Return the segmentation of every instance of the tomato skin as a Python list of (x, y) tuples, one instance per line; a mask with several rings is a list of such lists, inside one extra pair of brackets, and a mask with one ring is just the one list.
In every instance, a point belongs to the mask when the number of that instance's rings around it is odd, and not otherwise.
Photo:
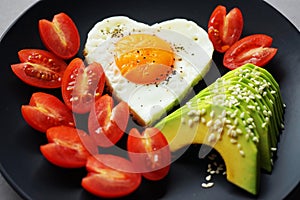
[(79, 50), (80, 46), (80, 36), (77, 28), (75, 24), (71, 18), (67, 14), (63, 13), (59, 13), (53, 17), (52, 23), (48, 20), (44, 19), (39, 20), (39, 31), (41, 39), (46, 48), (62, 59), (69, 59), (75, 56)]
[(57, 88), (61, 87), (61, 81), (62, 77), (67, 65), (63, 60), (52, 53), (44, 50), (36, 49), (23, 49), (18, 52), (19, 59), (23, 63), (15, 64), (11, 65), (12, 70), (17, 77), (27, 84), (35, 87), (44, 88)]
[(141, 174), (137, 173), (133, 173), (134, 171), (134, 166), (130, 161), (118, 156), (106, 154), (100, 154), (89, 157), (86, 166), (88, 172), (87, 176), (83, 178), (81, 184), (84, 189), (93, 194), (99, 197), (109, 198), (113, 198), (122, 197), (130, 194), (138, 188), (141, 183)]
[(106, 94), (100, 98), (95, 102), (95, 106), (93, 106), (89, 115), (88, 122), (88, 127), (90, 135), (94, 138), (96, 143), (102, 147), (108, 147), (112, 146), (118, 142), (124, 134), (128, 123), (129, 117), (129, 109), (128, 104), (124, 102), (120, 102), (119, 104), (114, 107), (114, 103), (112, 97)]
[(86, 163), (88, 157), (98, 152), (97, 147), (89, 135), (82, 130), (77, 129), (72, 127), (62, 126), (53, 127), (48, 129), (46, 133), (47, 138), (49, 143), (44, 145), (40, 146), (40, 149), (43, 155), (48, 161), (57, 166), (65, 168), (77, 168), (84, 167)]
[(21, 108), (22, 115), (25, 121), (34, 129), (44, 133), (46, 132), (46, 130), (54, 126), (64, 125), (74, 127), (75, 124), (72, 112), (67, 108), (65, 104), (56, 97), (52, 95), (45, 93), (41, 92), (37, 92), (32, 94), (29, 105), (23, 105)]
[(215, 8), (215, 9), (212, 13), (209, 20), (208, 25), (208, 33), (209, 37), (213, 44), (215, 50), (221, 53), (222, 53), (226, 52), (229, 48), (231, 46), (239, 39), (242, 33), (243, 28), (244, 24), (243, 17), (241, 11), (237, 8), (233, 8), (227, 15), (226, 11), (226, 7), (220, 5)]
[(275, 55), (277, 53), (277, 49), (275, 48), (271, 48), (272, 43), (273, 39), (269, 36), (264, 34), (254, 34), (243, 38), (237, 42), (233, 45), (231, 47), (224, 55), (223, 61), (223, 65), (231, 70), (243, 65), (247, 63), (251, 63), (258, 66), (262, 67), (266, 65)]
[(160, 180), (164, 178), (168, 173), (170, 169), (171, 159), (171, 155), (167, 140), (164, 136), (158, 129), (154, 128), (146, 128), (141, 135), (137, 129), (133, 128), (129, 133), (127, 144), (127, 148), (130, 159), (138, 170), (141, 172), (143, 177), (149, 180)]
[(80, 58), (76, 58), (71, 61), (66, 70), (63, 77), (61, 91), (62, 89), (62, 96), (65, 103), (72, 111), (76, 113), (83, 114), (89, 112), (96, 99), (100, 98), (103, 92), (105, 83), (105, 75), (103, 69), (101, 65), (97, 63), (93, 63), (85, 67), (84, 62)]

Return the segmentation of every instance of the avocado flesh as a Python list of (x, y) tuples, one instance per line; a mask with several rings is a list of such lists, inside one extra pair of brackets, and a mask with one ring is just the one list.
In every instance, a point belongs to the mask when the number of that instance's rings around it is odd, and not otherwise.
[[(253, 100), (249, 100), (248, 104), (244, 101), (240, 101), (238, 106), (233, 105), (231, 106), (233, 110), (240, 110), (243, 114), (242, 124), (245, 125), (249, 125), (254, 126), (256, 127), (252, 129), (250, 129), (253, 135), (254, 136), (249, 135), (250, 139), (254, 137), (255, 136), (258, 140), (258, 147), (260, 155), (260, 167), (268, 172), (271, 172), (272, 168), (271, 154), (271, 139), (272, 141), (271, 135), (268, 131), (269, 127), (262, 128), (262, 126), (256, 126), (254, 125), (257, 124), (262, 124), (264, 121), (264, 117), (261, 113), (247, 108), (248, 105), (254, 105), (255, 102)], [(215, 96), (210, 92), (209, 91), (202, 95), (200, 100), (203, 101), (207, 100), (207, 98), (211, 96), (209, 95)], [(228, 84), (226, 88), (224, 85), (226, 92), (223, 94), (230, 97), (231, 93), (228, 89)], [(240, 118), (240, 115), (237, 115), (236, 117)], [(253, 121), (249, 121), (250, 117)], [(236, 84), (235, 82), (231, 82), (231, 83)], [(246, 128), (246, 132), (247, 134), (247, 130)], [(254, 141), (256, 141), (255, 138)], [(237, 83), (240, 84), (242, 83)], [(257, 105), (260, 106), (262, 105)], [(230, 119), (233, 120), (235, 119)], [(248, 130), (249, 132), (249, 127)]]
[[(253, 194), (257, 194), (259, 185), (260, 167), (269, 172), (272, 170), (272, 155), (271, 148), (277, 146), (278, 138), (282, 123), (284, 110), (280, 92), (279, 86), (270, 74), (265, 70), (250, 64), (247, 64), (237, 69), (229, 72), (210, 86), (201, 91), (186, 104), (163, 119), (156, 125), (162, 132), (168, 140), (171, 150), (176, 151), (192, 143), (209, 145), (219, 152), (223, 159), (226, 165), (227, 175), (227, 180)], [(220, 139), (213, 143), (209, 142), (210, 129), (207, 125), (207, 122), (213, 120), (209, 113), (213, 108), (214, 112), (216, 108), (231, 113), (236, 112), (236, 118), (227, 120), (237, 122), (236, 128), (241, 132), (236, 138), (232, 138), (231, 131), (227, 128), (236, 124), (224, 124), (222, 131), (220, 134)], [(214, 105), (213, 97), (217, 94), (221, 94), (226, 96), (226, 98), (231, 98), (234, 90), (230, 91), (230, 87), (237, 85), (241, 85), (241, 89), (249, 90), (257, 96), (246, 101), (240, 101), (235, 105)], [(251, 117), (255, 126), (252, 132), (252, 137), (249, 137), (248, 131), (244, 120), (238, 117), (243, 113), (245, 119)], [(190, 116), (191, 110), (196, 111), (206, 110), (205, 114), (201, 115), (199, 122)], [(251, 86), (260, 81), (269, 85), (262, 90), (258, 90), (259, 88)], [(238, 146), (243, 148), (245, 156), (242, 156), (238, 150)], [(254, 105), (260, 110), (252, 109), (249, 110), (248, 105)], [(225, 79), (226, 84), (221, 85), (217, 83)], [(264, 110), (272, 112), (270, 116), (265, 114)], [(206, 123), (201, 122), (203, 117)], [(266, 123), (263, 127), (262, 123)]]

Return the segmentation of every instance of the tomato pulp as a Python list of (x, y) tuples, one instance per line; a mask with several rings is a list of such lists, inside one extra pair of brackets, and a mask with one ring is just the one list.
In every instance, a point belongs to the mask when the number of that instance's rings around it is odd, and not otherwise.
[(62, 77), (67, 65), (63, 60), (52, 53), (44, 50), (36, 49), (24, 49), (20, 51), (19, 50), (18, 55), (21, 63), (11, 65), (12, 70), (17, 77), (27, 84), (35, 87), (44, 88), (57, 88), (61, 87), (61, 83)]
[(243, 18), (241, 11), (237, 8), (233, 8), (227, 15), (226, 8), (226, 7), (220, 5), (215, 8), (215, 9), (212, 13), (209, 20), (208, 27), (208, 35), (210, 39), (213, 44), (215, 50), (221, 53), (222, 53), (226, 52), (229, 48), (231, 46), (239, 39), (242, 33), (244, 23)]

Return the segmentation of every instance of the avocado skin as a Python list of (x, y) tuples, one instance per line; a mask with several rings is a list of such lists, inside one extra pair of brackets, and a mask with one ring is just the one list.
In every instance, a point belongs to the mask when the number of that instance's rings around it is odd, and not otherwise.
[[(251, 64), (246, 65), (229, 72), (209, 86), (201, 91), (183, 106), (167, 116), (155, 125), (164, 134), (168, 141), (172, 151), (177, 151), (191, 144), (204, 144), (210, 146), (220, 153), (225, 163), (227, 174), (227, 180), (232, 183), (254, 195), (258, 194), (261, 169), (271, 173), (273, 164), (273, 153), (272, 149), (276, 148), (282, 127), (283, 122), (284, 108), (279, 86), (271, 74), (264, 69)], [(217, 120), (222, 121), (222, 127), (212, 128)]]

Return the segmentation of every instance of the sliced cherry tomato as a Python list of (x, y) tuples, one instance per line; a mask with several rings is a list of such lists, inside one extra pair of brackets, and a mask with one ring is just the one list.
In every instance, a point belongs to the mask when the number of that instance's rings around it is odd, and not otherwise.
[(102, 147), (109, 147), (115, 144), (120, 140), (123, 135), (128, 123), (129, 115), (129, 108), (126, 102), (121, 102), (116, 106), (114, 108), (114, 103), (112, 97), (108, 95), (104, 95), (96, 101), (95, 106), (91, 110), (88, 121), (88, 127), (90, 135), (94, 138), (97, 144)]
[(74, 58), (68, 66), (64, 74), (62, 81), (62, 93), (63, 99), (66, 104), (73, 112), (82, 114), (90, 111), (91, 107), (95, 102), (96, 98), (97, 99), (102, 95), (105, 83), (105, 75), (103, 69), (101, 65), (96, 63), (93, 63), (86, 67), (85, 66), (83, 61), (79, 58)]
[(33, 93), (29, 103), (29, 105), (22, 105), (21, 109), (23, 117), (28, 124), (35, 129), (41, 132), (46, 132), (47, 129), (54, 126), (64, 125), (74, 127), (75, 124), (72, 112), (67, 108), (65, 104), (56, 97), (52, 95), (40, 92), (36, 92), (38, 93)]
[(145, 179), (154, 180), (159, 180), (164, 178), (168, 173), (170, 169), (171, 159), (171, 155), (167, 140), (164, 136), (158, 129), (154, 128), (146, 128), (141, 135), (137, 129), (133, 128), (130, 132), (128, 137), (127, 146), (128, 153), (131, 160), (135, 166), (138, 171), (139, 169)]
[(76, 55), (80, 47), (80, 36), (77, 28), (75, 24), (71, 18), (67, 14), (63, 13), (58, 13), (60, 14), (55, 15), (52, 22), (42, 18), (39, 22), (39, 31), (41, 39), (46, 48), (58, 56), (64, 59), (70, 59)]
[(141, 175), (138, 173), (134, 173), (134, 166), (130, 161), (118, 156), (106, 154), (100, 154), (89, 157), (87, 162), (86, 167), (88, 171), (88, 175), (82, 179), (82, 185), (84, 189), (93, 194), (100, 197), (109, 198), (113, 198), (122, 197), (127, 195), (131, 193), (137, 189), (141, 183)]
[(63, 60), (52, 53), (44, 50), (34, 49), (25, 49), (18, 52), (19, 58), (22, 63), (16, 64), (11, 65), (12, 71), (24, 82), (29, 85), (41, 88), (57, 88), (61, 87), (61, 81), (62, 77), (67, 65)]
[(241, 11), (237, 8), (233, 8), (226, 16), (226, 7), (220, 5), (215, 8), (215, 9), (212, 13), (209, 20), (208, 27), (208, 33), (209, 37), (213, 44), (215, 50), (221, 53), (225, 52), (228, 48), (234, 44), (240, 38), (243, 28), (243, 17)]
[(272, 38), (269, 36), (262, 34), (255, 34), (243, 38), (230, 47), (224, 56), (223, 61), (224, 66), (230, 69), (234, 69), (247, 63), (251, 63), (258, 66), (262, 67), (268, 63), (275, 55), (277, 51), (277, 49), (275, 48), (271, 48), (272, 42)]
[(85, 167), (87, 159), (90, 156), (98, 153), (97, 147), (89, 135), (85, 131), (77, 129), (72, 127), (62, 126), (56, 126), (58, 127), (53, 127), (47, 130), (46, 134), (49, 143), (41, 146), (40, 149), (45, 158), (50, 162), (55, 165), (66, 168), (74, 168)]

